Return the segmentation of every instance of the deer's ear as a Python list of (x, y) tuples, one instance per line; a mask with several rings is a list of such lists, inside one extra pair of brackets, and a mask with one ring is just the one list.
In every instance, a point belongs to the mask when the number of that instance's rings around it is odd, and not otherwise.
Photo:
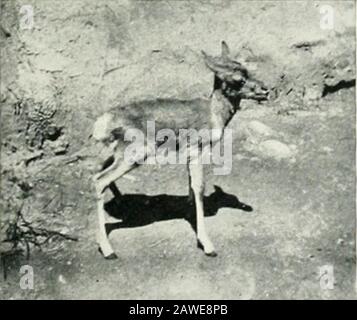
[(216, 72), (218, 71), (217, 65), (212, 57), (208, 56), (205, 52), (205, 51), (201, 50), (203, 51), (201, 51), (204, 58), (204, 61), (207, 67), (213, 71)]
[(219, 78), (224, 79), (225, 76), (228, 71), (226, 67), (222, 64), (217, 63), (214, 58), (213, 58), (208, 55), (203, 51), (201, 51), (203, 55), (206, 66), (212, 71), (216, 73)]
[(228, 59), (228, 57), (230, 53), (229, 47), (228, 46), (226, 42), (224, 41), (223, 40), (221, 44), (222, 48), (222, 52), (221, 54), (222, 58), (227, 59)]

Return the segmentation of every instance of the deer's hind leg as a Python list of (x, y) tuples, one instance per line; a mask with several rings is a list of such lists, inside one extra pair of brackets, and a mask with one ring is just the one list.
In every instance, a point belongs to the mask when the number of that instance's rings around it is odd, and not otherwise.
[(126, 173), (133, 169), (135, 166), (135, 164), (130, 164), (124, 161), (120, 161), (118, 155), (114, 155), (114, 160), (110, 165), (100, 172), (93, 177), (93, 182), (95, 187), (97, 200), (98, 227), (97, 232), (97, 242), (99, 246), (99, 250), (103, 255), (107, 259), (116, 259), (117, 257), (109, 241), (107, 232), (106, 227), (106, 219), (105, 221), (106, 213), (104, 207), (104, 192), (107, 187), (109, 187), (113, 193), (119, 192), (114, 182)]
[(207, 234), (204, 221), (204, 206), (203, 202), (204, 192), (204, 178), (203, 165), (200, 163), (193, 163), (189, 162), (188, 166), (189, 170), (190, 179), (189, 179), (194, 196), (196, 208), (196, 227), (197, 239), (198, 247), (204, 250), (205, 254), (212, 257), (217, 256), (213, 245)]
[[(116, 182), (113, 182), (108, 186), (115, 198), (116, 199), (120, 197), (121, 195), (121, 193), (115, 183)], [(112, 156), (109, 158), (101, 164), (101, 170), (99, 171), (103, 171), (112, 165), (114, 161), (115, 160), (113, 156)], [(98, 179), (98, 174), (97, 177)]]
[(102, 195), (97, 195), (97, 206), (98, 224), (96, 238), (99, 248), (98, 247), (99, 250), (103, 255), (106, 259), (116, 259), (117, 257), (113, 249), (112, 248), (108, 238), (108, 236), (106, 228), (106, 222), (105, 218), (106, 214), (104, 207), (104, 194), (100, 194)]

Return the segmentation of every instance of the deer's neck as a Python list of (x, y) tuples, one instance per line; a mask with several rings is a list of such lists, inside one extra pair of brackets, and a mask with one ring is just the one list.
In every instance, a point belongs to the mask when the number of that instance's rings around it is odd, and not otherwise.
[(224, 84), (222, 80), (215, 76), (214, 85), (214, 90), (212, 94), (212, 103), (211, 107), (213, 127), (224, 129), (228, 124), (233, 117), (237, 110), (239, 110), (240, 100), (232, 89), (228, 87)]
[(240, 101), (242, 100), (238, 97), (237, 93), (237, 89), (232, 88), (225, 83), (219, 78), (215, 75), (214, 84), (214, 91), (215, 91), (219, 90), (223, 96), (227, 99), (232, 106), (235, 111), (239, 110), (240, 106)]
[(222, 92), (222, 90), (218, 89), (213, 92), (212, 97), (211, 108), (211, 112), (212, 128), (221, 129), (223, 130), (228, 124), (233, 117), (237, 110), (235, 106)]

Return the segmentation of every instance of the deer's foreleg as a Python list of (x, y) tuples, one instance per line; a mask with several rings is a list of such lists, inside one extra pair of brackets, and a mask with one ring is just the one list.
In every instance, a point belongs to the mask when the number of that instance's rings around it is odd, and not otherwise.
[(108, 236), (106, 229), (106, 223), (105, 219), (106, 213), (104, 207), (104, 195), (102, 192), (101, 194), (97, 195), (97, 207), (98, 223), (96, 239), (97, 242), (99, 247), (99, 250), (103, 255), (106, 259), (116, 259), (117, 257), (113, 250), (109, 241)]
[(196, 207), (196, 227), (198, 246), (203, 249), (206, 255), (211, 256), (217, 256), (214, 247), (207, 234), (204, 221), (204, 206), (203, 202), (204, 192), (204, 178), (203, 165), (199, 163), (197, 164), (189, 163), (189, 172), (192, 190), (193, 190)]

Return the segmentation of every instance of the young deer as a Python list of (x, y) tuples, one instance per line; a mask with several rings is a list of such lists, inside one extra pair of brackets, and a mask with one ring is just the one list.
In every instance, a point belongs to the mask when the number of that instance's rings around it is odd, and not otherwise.
[[(123, 160), (124, 149), (127, 145), (124, 140), (124, 132), (130, 128), (140, 129), (142, 132), (146, 132), (147, 120), (154, 121), (157, 129), (168, 128), (177, 132), (181, 129), (218, 129), (219, 135), (214, 135), (214, 141), (199, 146), (199, 153), (202, 154), (206, 149), (220, 140), (227, 125), (239, 108), (241, 99), (267, 100), (268, 91), (261, 82), (253, 79), (241, 64), (229, 58), (229, 50), (227, 45), (223, 40), (222, 45), (222, 54), (218, 57), (211, 57), (202, 51), (203, 56), (206, 66), (215, 73), (215, 78), (213, 91), (209, 99), (180, 100), (172, 99), (164, 99), (139, 102), (124, 106), (116, 106), (97, 119), (94, 127), (93, 136), (97, 142), (105, 146), (109, 150), (108, 157), (102, 162), (100, 170), (93, 178), (97, 199), (99, 226), (97, 236), (100, 251), (106, 259), (113, 259), (117, 258), (112, 248), (106, 231), (104, 201), (104, 192), (108, 187), (116, 196), (120, 197), (120, 193), (115, 185), (115, 181), (137, 166), (140, 161), (132, 162)], [(187, 163), (189, 174), (189, 195), (194, 197), (196, 209), (196, 223), (197, 245), (209, 256), (217, 256), (214, 247), (206, 232), (204, 221), (204, 208), (203, 204), (204, 186), (203, 165), (188, 156)], [(154, 154), (147, 150), (139, 160), (149, 159)]]

